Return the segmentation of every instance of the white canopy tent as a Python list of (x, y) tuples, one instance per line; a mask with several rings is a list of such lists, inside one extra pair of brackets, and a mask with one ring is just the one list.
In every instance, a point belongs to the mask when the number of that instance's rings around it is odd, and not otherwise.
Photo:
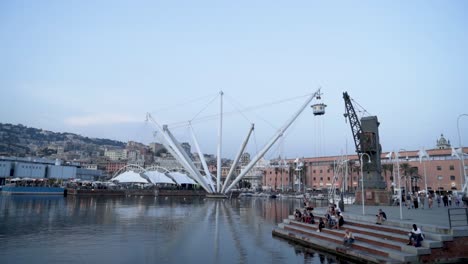
[(169, 176), (178, 184), (197, 184), (194, 180), (187, 176), (188, 175), (180, 172), (168, 172)]
[(151, 183), (155, 184), (162, 183), (173, 184), (177, 184), (174, 181), (163, 173), (158, 171), (146, 171), (144, 174), (148, 177), (151, 182)]
[(148, 181), (140, 175), (140, 174), (133, 171), (125, 171), (112, 179), (112, 181), (117, 181), (121, 183), (148, 183)]

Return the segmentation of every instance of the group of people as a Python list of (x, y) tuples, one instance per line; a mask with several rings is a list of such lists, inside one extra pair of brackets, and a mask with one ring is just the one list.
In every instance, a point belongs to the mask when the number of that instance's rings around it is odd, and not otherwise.
[[(340, 209), (335, 204), (331, 204), (327, 210), (325, 216), (318, 219), (317, 232), (322, 232), (322, 229), (326, 227), (340, 230), (344, 224), (344, 219)], [(407, 245), (411, 245), (416, 247), (420, 247), (421, 243), (424, 239), (424, 235), (421, 230), (416, 224), (413, 224), (412, 228), (408, 234), (409, 240)], [(308, 206), (306, 206), (302, 212), (298, 209), (295, 210), (295, 220), (303, 222), (313, 224), (315, 224), (314, 216), (312, 212), (313, 208)], [(347, 247), (351, 246), (354, 242), (355, 238), (353, 234), (349, 229), (345, 229), (345, 233), (343, 239), (343, 244)], [(380, 225), (387, 220), (387, 216), (385, 212), (381, 209), (379, 209), (376, 215), (376, 224)]]
[(403, 201), (408, 209), (416, 209), (420, 208), (424, 209), (426, 204), (426, 198), (427, 200), (427, 205), (429, 209), (433, 207), (434, 202), (437, 202), (438, 207), (442, 205), (445, 207), (450, 207), (454, 206), (458, 207), (463, 206), (462, 196), (453, 195), (449, 193), (442, 194), (432, 193), (424, 194), (426, 193), (415, 194), (417, 193), (407, 193), (406, 195), (402, 195)]

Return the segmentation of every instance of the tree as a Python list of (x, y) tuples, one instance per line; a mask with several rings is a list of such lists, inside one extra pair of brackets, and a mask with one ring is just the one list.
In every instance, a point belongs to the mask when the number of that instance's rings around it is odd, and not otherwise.
[[(393, 183), (393, 164), (389, 163), (391, 164), (384, 164), (382, 165), (382, 169), (384, 173), (384, 179), (386, 183), (387, 181), (387, 172), (390, 172), (390, 179)], [(393, 191), (393, 184), (392, 186), (392, 193)]]

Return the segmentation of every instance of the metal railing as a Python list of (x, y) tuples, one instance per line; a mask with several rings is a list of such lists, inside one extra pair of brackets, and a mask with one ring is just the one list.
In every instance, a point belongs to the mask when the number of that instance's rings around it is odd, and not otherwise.
[(468, 226), (468, 208), (449, 208), (448, 211), (448, 215), (450, 228), (454, 227), (467, 226)]

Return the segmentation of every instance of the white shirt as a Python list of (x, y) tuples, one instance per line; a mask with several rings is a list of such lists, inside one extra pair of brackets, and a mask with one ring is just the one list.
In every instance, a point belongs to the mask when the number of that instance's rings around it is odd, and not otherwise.
[(421, 234), (421, 232), (420, 228), (417, 228), (416, 232), (414, 229), (411, 229), (411, 233), (417, 234)]

